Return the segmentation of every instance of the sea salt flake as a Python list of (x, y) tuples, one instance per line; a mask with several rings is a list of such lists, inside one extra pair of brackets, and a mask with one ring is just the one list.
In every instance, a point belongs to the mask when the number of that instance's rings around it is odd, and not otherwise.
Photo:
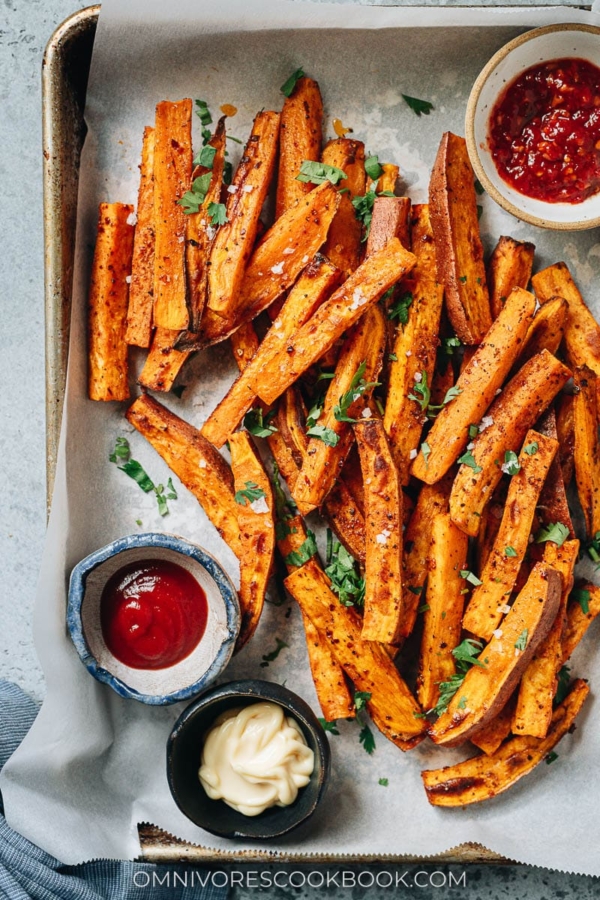
[(410, 451), (409, 458), (412, 460), (416, 458), (418, 454), (418, 450), (419, 449), (415, 448)]
[(207, 468), (207, 464), (205, 460), (202, 457), (199, 461), (199, 468), (203, 469)]
[(420, 383), (422, 380), (422, 373), (418, 372), (416, 372), (414, 376), (414, 380), (416, 383)]
[(412, 356), (412, 351), (409, 350), (405, 352), (406, 357), (408, 358)]
[(467, 450), (471, 450), (474, 449), (475, 445), (475, 443), (474, 442), (470, 442), (467, 446)]
[(254, 501), (250, 505), (251, 509), (256, 513), (269, 513), (269, 508), (264, 497), (261, 497)]
[(362, 412), (360, 416), (364, 419), (368, 419), (371, 418), (372, 414), (371, 410), (369, 407), (365, 407)]
[(128, 217), (126, 221), (127, 224), (131, 226), (135, 226), (137, 223), (137, 216), (135, 212), (131, 212)]
[(493, 632), (493, 637), (500, 639), (502, 636), (502, 629), (499, 628), (494, 631)]
[(127, 275), (129, 276), (126, 276), (125, 280), (127, 284), (131, 284), (132, 280), (132, 276), (131, 275)]
[(283, 262), (281, 262), (271, 267), (271, 269), (270, 270), (272, 274), (277, 275), (283, 274), (284, 267)]
[(249, 193), (253, 191), (254, 187), (253, 185), (244, 185), (243, 190), (244, 192)]
[(283, 254), (286, 255), (291, 255), (295, 252), (293, 247), (288, 247), (283, 250)]
[(356, 288), (353, 293), (352, 298), (352, 302), (350, 306), (350, 310), (355, 310), (362, 306), (366, 304), (367, 299), (359, 288)]
[(500, 613), (507, 614), (511, 611), (511, 609), (510, 605), (506, 604), (499, 608)]
[(238, 186), (232, 184), (227, 187), (227, 192), (230, 194), (234, 194), (238, 192)]
[(376, 536), (376, 542), (381, 545), (385, 545), (391, 533), (389, 530), (385, 529)]
[(493, 417), (489, 416), (484, 416), (481, 421), (478, 427), (480, 433), (494, 424)]
[(304, 264), (308, 263), (310, 257), (307, 255), (305, 255), (302, 259), (302, 263)]

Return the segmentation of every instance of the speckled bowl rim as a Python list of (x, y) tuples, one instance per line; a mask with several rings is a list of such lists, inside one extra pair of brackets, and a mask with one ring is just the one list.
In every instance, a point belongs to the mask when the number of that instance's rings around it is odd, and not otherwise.
[(505, 45), (490, 59), (477, 78), (471, 91), (467, 105), (465, 121), (465, 130), (467, 147), (472, 166), (477, 177), (487, 193), (493, 198), (495, 202), (518, 219), (535, 226), (558, 231), (574, 231), (587, 230), (600, 226), (600, 216), (589, 220), (575, 220), (571, 222), (553, 222), (524, 211), (502, 195), (486, 174), (480, 161), (475, 135), (475, 115), (481, 92), (485, 83), (498, 64), (503, 60), (515, 49), (523, 44), (549, 33), (565, 31), (579, 31), (600, 35), (600, 26), (575, 23), (560, 23), (533, 29), (517, 37)]
[[(240, 610), (236, 591), (229, 577), (214, 557), (203, 548), (175, 535), (163, 533), (145, 533), (126, 536), (114, 541), (84, 558), (73, 569), (70, 577), (67, 606), (67, 627), (80, 659), (90, 673), (99, 681), (108, 685), (120, 696), (126, 699), (133, 699), (149, 705), (162, 706), (194, 698), (221, 674), (231, 658), (240, 628)], [(192, 558), (203, 567), (215, 583), (225, 604), (227, 629), (228, 633), (211, 665), (198, 680), (186, 687), (164, 695), (148, 695), (131, 688), (121, 679), (99, 665), (91, 651), (84, 635), (81, 611), (86, 589), (86, 581), (89, 574), (108, 559), (124, 551), (138, 548), (161, 548)]]
[[(311, 818), (321, 804), (329, 785), (331, 772), (331, 749), (323, 727), (309, 704), (300, 696), (286, 687), (277, 683), (251, 678), (233, 681), (215, 687), (207, 691), (186, 707), (175, 723), (167, 741), (166, 754), (167, 779), (173, 799), (181, 812), (199, 828), (217, 836), (232, 840), (274, 840), (294, 830)], [(271, 701), (279, 705), (310, 732), (314, 739), (321, 776), (314, 801), (306, 813), (289, 825), (274, 832), (260, 836), (244, 834), (242, 830), (228, 831), (212, 827), (210, 822), (199, 822), (191, 818), (180, 802), (174, 780), (174, 769), (173, 758), (175, 746), (191, 720), (201, 711), (214, 704), (237, 697), (242, 701)], [(203, 790), (199, 781), (198, 789)], [(220, 714), (217, 709), (215, 718)]]

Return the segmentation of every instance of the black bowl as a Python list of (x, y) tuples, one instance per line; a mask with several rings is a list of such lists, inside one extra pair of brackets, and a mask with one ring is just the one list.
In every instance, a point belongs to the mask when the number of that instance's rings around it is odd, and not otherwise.
[[(277, 684), (258, 680), (243, 680), (222, 685), (209, 691), (187, 707), (176, 722), (167, 744), (167, 775), (170, 789), (174, 799), (181, 811), (198, 826), (211, 833), (225, 838), (257, 840), (277, 838), (297, 827), (313, 814), (325, 792), (330, 772), (330, 748), (323, 728), (307, 703), (291, 691)], [(248, 817), (230, 807), (223, 801), (209, 799), (199, 780), (198, 774), (205, 735), (219, 715), (228, 710), (262, 701), (271, 701), (280, 705), (295, 719), (315, 757), (315, 766), (308, 785), (300, 789), (296, 801), (287, 807), (274, 806), (257, 816)]]

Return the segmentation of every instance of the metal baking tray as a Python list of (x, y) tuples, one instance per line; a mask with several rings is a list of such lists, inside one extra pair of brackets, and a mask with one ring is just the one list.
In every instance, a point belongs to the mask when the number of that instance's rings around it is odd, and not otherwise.
[[(94, 5), (73, 14), (58, 27), (48, 42), (43, 61), (42, 83), (45, 297), (46, 399), (47, 499), (49, 509), (53, 487), (67, 370), (80, 155), (86, 132), (84, 113), (87, 84), (100, 6)], [(344, 856), (284, 854), (263, 851), (217, 851), (182, 841), (148, 823), (138, 825), (143, 861), (173, 863), (183, 861), (192, 863), (257, 862), (360, 863), (364, 864), (378, 861), (427, 864), (510, 863), (507, 859), (477, 844), (465, 844), (434, 857), (390, 856), (376, 857), (364, 855), (357, 857)]]

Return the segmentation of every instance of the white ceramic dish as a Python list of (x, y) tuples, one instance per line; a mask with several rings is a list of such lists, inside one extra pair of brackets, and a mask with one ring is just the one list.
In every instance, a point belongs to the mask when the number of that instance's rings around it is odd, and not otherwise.
[(536, 29), (521, 35), (501, 48), (491, 59), (477, 78), (470, 95), (466, 115), (466, 140), (471, 161), (477, 177), (488, 194), (501, 206), (516, 217), (536, 226), (558, 230), (582, 230), (600, 226), (600, 192), (580, 203), (549, 203), (525, 196), (512, 188), (498, 173), (488, 146), (488, 122), (490, 114), (502, 90), (525, 70), (539, 63), (561, 58), (583, 58), (600, 67), (600, 27), (580, 24), (559, 24)]

